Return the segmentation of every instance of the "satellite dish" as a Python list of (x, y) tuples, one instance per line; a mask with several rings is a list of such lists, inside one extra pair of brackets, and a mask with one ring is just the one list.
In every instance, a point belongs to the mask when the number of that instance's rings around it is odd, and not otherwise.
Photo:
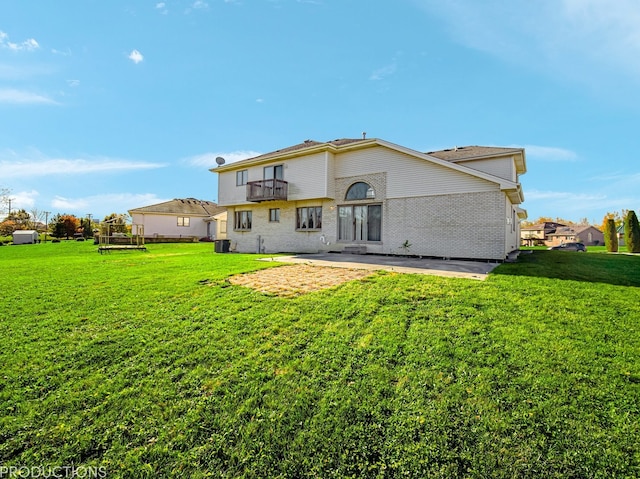
[(217, 156), (215, 160), (217, 164), (217, 165), (221, 166), (225, 164), (225, 159), (223, 157)]

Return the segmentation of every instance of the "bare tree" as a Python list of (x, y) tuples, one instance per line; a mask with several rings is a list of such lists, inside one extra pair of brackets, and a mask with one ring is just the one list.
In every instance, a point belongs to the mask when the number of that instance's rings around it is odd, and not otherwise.
[(7, 188), (1, 187), (0, 188), (0, 214), (6, 214), (8, 211), (8, 207), (10, 199), (11, 190)]
[(33, 208), (30, 212), (30, 217), (31, 225), (30, 229), (38, 230), (39, 231), (47, 226), (43, 226), (45, 222), (45, 212), (37, 209), (38, 208)]

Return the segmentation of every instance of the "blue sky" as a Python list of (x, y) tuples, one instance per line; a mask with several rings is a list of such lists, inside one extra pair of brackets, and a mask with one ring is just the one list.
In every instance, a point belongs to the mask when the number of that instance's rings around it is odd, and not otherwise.
[(346, 137), (376, 137), (421, 151), (471, 145), (526, 147), (528, 172), (521, 177), (529, 219), (545, 216), (600, 222), (607, 211), (640, 210), (640, 31), (640, 3), (635, 0), (391, 0), (266, 0), (66, 1), (4, 0), (0, 4), (0, 187), (11, 189), (12, 208), (99, 217), (175, 198), (217, 199), (217, 176), (209, 171), (218, 155), (232, 161), (293, 145), (307, 139), (325, 141)]

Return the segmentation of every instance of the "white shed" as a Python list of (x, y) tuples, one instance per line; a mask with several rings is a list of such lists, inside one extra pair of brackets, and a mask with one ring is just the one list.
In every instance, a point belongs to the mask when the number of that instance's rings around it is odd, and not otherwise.
[(13, 234), (13, 244), (35, 244), (38, 240), (38, 232), (34, 230), (16, 230)]

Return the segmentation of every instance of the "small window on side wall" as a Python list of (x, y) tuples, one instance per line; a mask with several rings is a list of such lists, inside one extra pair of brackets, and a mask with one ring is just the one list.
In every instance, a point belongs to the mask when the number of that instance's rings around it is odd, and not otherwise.
[(189, 227), (190, 225), (190, 218), (188, 217), (178, 217), (177, 220), (177, 226), (182, 227)]
[(270, 209), (269, 212), (269, 222), (279, 222), (280, 220), (280, 211), (279, 207), (274, 209)]
[(236, 186), (239, 186), (246, 185), (248, 181), (248, 170), (242, 170), (236, 172)]

